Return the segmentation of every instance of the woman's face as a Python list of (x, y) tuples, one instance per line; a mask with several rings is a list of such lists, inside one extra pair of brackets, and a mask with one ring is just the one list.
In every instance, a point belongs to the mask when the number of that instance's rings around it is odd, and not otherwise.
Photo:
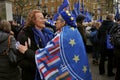
[(45, 23), (46, 19), (44, 17), (42, 13), (37, 13), (35, 14), (35, 18), (34, 22), (36, 27), (40, 29), (43, 29), (45, 27)]
[(62, 18), (63, 17), (59, 16), (56, 21), (56, 29), (58, 30), (62, 28), (63, 26), (64, 28), (65, 22)]

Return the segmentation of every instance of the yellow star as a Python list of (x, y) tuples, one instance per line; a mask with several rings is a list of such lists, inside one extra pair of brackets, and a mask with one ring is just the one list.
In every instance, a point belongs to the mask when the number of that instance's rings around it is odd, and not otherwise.
[(70, 27), (72, 28), (70, 29), (74, 31), (75, 30), (74, 27)]
[(75, 45), (75, 43), (74, 39), (72, 41), (71, 39), (69, 43), (71, 46)]
[(68, 9), (66, 12), (67, 13), (69, 13)]
[(87, 70), (87, 67), (85, 66), (83, 66), (83, 69), (82, 69), (85, 74)]
[(79, 60), (79, 56), (74, 55), (74, 56), (73, 60), (77, 63), (80, 59)]
[(68, 16), (71, 16), (70, 12), (69, 14), (68, 12)]
[(71, 20), (74, 20), (73, 16), (72, 18), (71, 16)]

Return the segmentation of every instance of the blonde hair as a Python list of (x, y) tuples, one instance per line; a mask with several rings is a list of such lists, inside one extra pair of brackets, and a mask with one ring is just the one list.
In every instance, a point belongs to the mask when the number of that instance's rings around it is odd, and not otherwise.
[(28, 15), (25, 26), (27, 27), (30, 26), (34, 26), (35, 24), (34, 25), (35, 15), (37, 13), (41, 13), (41, 11), (39, 10), (32, 10)]
[(11, 29), (11, 25), (8, 21), (4, 20), (3, 19), (0, 23), (0, 30), (5, 32), (10, 33)]

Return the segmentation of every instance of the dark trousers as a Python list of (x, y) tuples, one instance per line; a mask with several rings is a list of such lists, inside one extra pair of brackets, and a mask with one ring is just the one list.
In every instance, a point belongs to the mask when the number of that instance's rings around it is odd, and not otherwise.
[(120, 80), (120, 50), (117, 50), (113, 53), (115, 54), (115, 58), (116, 68), (116, 73), (115, 80)]
[(113, 68), (113, 50), (103, 51), (105, 50), (101, 51), (100, 56), (99, 70), (99, 72), (100, 74), (104, 74), (105, 72), (105, 66), (106, 56), (108, 61), (107, 68), (107, 74), (110, 75), (114, 72), (112, 72)]

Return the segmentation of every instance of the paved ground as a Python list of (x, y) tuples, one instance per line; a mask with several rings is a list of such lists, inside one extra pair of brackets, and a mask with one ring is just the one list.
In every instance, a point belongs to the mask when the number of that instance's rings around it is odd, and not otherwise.
[[(90, 66), (91, 71), (93, 80), (114, 80), (115, 76), (113, 77), (108, 77), (107, 74), (101, 75), (99, 75), (98, 65), (96, 65), (92, 64), (92, 55), (89, 53), (88, 55)], [(107, 66), (107, 61), (105, 63)], [(115, 73), (115, 68), (114, 71)]]

